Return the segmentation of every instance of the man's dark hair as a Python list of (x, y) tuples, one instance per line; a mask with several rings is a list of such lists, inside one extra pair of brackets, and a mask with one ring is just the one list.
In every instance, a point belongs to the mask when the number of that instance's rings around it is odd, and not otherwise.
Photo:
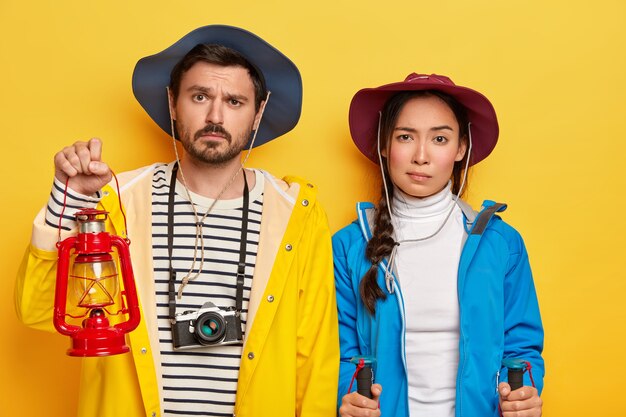
[(170, 75), (170, 83), (169, 87), (173, 95), (175, 101), (179, 94), (180, 84), (183, 74), (189, 70), (192, 66), (198, 62), (204, 62), (226, 67), (231, 66), (237, 66), (245, 68), (248, 72), (252, 80), (255, 91), (255, 110), (258, 111), (262, 102), (265, 98), (267, 94), (265, 82), (261, 72), (249, 61), (241, 54), (236, 50), (217, 44), (198, 44), (185, 55), (173, 68)]

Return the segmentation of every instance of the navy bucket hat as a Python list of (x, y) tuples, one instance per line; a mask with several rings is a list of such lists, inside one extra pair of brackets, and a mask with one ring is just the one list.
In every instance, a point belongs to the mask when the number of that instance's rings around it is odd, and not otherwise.
[(295, 127), (300, 117), (302, 104), (302, 81), (299, 71), (293, 62), (268, 43), (253, 33), (237, 27), (222, 25), (209, 25), (194, 30), (160, 53), (143, 58), (138, 61), (133, 72), (132, 85), (134, 95), (140, 104), (148, 114), (167, 134), (171, 134), (170, 118), (166, 88), (170, 83), (170, 74), (174, 66), (193, 48), (199, 44), (219, 44), (235, 50), (241, 54), (255, 67), (260, 71), (265, 81), (267, 90), (272, 93), (266, 106), (254, 145), (259, 146), (288, 132)]

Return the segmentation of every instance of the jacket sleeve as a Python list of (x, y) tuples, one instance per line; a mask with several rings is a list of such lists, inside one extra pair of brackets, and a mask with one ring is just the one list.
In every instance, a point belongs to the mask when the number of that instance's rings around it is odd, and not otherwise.
[[(54, 327), (52, 322), (56, 281), (57, 254), (56, 245), (58, 238), (58, 229), (45, 224), (45, 207), (39, 213), (34, 220), (31, 241), (26, 251), (18, 271), (15, 288), (15, 305), (18, 318), (27, 326), (42, 330), (54, 331)], [(61, 240), (75, 233), (74, 231), (62, 231)]]
[(336, 300), (332, 272), (332, 258), (331, 239), (326, 216), (319, 204), (315, 203), (305, 234), (309, 238), (303, 239), (300, 263), (300, 299), (298, 304), (296, 402), (297, 406), (296, 415), (325, 417), (334, 414), (339, 354)]
[[(347, 253), (350, 246), (350, 242), (348, 230), (344, 229), (333, 236), (333, 251), (335, 282), (338, 311), (340, 346), (340, 368), (337, 401), (337, 410), (341, 405), (342, 397), (348, 393), (349, 386), (356, 368), (354, 364), (350, 363), (351, 358), (362, 354), (359, 344), (357, 329), (357, 306), (359, 294), (354, 290), (347, 258)], [(352, 391), (356, 391), (356, 386), (352, 386)]]
[[(541, 395), (543, 387), (543, 379), (545, 371), (542, 355), (544, 334), (540, 314), (538, 302), (527, 252), (521, 236), (517, 232), (515, 241), (511, 246), (511, 253), (504, 284), (504, 358), (517, 358), (530, 362), (532, 375), (536, 387)], [(524, 375), (524, 385), (531, 386), (532, 384), (529, 373), (527, 371)], [(506, 380), (506, 368), (501, 369), (502, 380)]]
[[(58, 254), (56, 245), (59, 240), (59, 228), (46, 225), (46, 206), (40, 210), (33, 223), (31, 241), (25, 252), (22, 262), (17, 273), (14, 297), (16, 312), (18, 319), (28, 326), (39, 330), (54, 331), (53, 316), (56, 281), (56, 275)], [(76, 228), (72, 230), (61, 230), (60, 239), (62, 240), (77, 233)], [(104, 189), (110, 194), (114, 194), (108, 185)], [(74, 310), (72, 306), (68, 306), (68, 312), (80, 312)], [(117, 197), (111, 196), (110, 199), (117, 201)], [(112, 227), (109, 220), (106, 227)]]

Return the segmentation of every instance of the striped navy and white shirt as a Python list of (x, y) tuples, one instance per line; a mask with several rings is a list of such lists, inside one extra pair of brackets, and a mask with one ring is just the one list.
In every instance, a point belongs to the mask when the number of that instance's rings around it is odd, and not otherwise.
[[(169, 185), (171, 176), (171, 165), (156, 167), (153, 178), (152, 196), (152, 240), (162, 376), (162, 407), (165, 415), (188, 416), (232, 416), (234, 409), (237, 381), (243, 344), (239, 344), (179, 350), (173, 349), (168, 300), (169, 261), (167, 245), (167, 218)], [(240, 251), (243, 198), (218, 201), (203, 222), (204, 250), (204, 263), (200, 275), (185, 287), (181, 299), (176, 299), (176, 314), (199, 309), (205, 303), (209, 301), (221, 308), (234, 307), (236, 298), (236, 274)], [(178, 291), (182, 279), (193, 265), (196, 219), (182, 184), (177, 181), (174, 208), (174, 231), (172, 265), (176, 273), (175, 291)], [(259, 238), (263, 196), (263, 174), (255, 170), (256, 183), (250, 194), (242, 316), (242, 329), (245, 333), (247, 310)], [(192, 199), (201, 217), (214, 200), (191, 193)], [(201, 254), (198, 249), (194, 274), (199, 269)]]
[[(154, 167), (152, 190), (152, 246), (157, 307), (157, 319), (161, 365), (161, 407), (165, 416), (233, 416), (240, 361), (243, 345), (237, 344), (177, 350), (173, 349), (168, 300), (169, 262), (167, 243), (167, 228), (168, 196), (172, 164), (161, 164)], [(204, 261), (200, 275), (185, 286), (181, 299), (176, 299), (176, 314), (199, 309), (208, 301), (221, 308), (235, 307), (236, 291), (236, 274), (240, 248), (243, 198), (217, 201), (203, 223), (204, 251)], [(182, 279), (193, 265), (196, 222), (195, 216), (183, 185), (177, 181), (174, 208), (174, 228), (172, 265), (176, 273), (175, 291), (179, 289)], [(264, 177), (260, 171), (254, 171), (256, 178), (255, 186), (250, 192), (242, 314), (242, 330), (245, 334), (248, 304), (258, 245), (262, 210)], [(78, 208), (95, 207), (101, 196), (87, 197), (68, 190), (66, 206), (62, 227), (68, 229), (75, 227), (71, 217)], [(55, 181), (45, 220), (51, 225), (58, 227), (63, 198), (64, 185)], [(214, 200), (191, 193), (198, 214), (201, 218)], [(202, 255), (199, 247), (193, 272), (198, 272)]]

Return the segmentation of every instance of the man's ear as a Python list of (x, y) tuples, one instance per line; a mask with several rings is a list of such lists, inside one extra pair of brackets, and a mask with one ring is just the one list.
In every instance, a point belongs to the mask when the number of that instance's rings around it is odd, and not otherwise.
[(263, 100), (260, 105), (255, 117), (253, 125), (253, 129), (255, 132), (258, 128), (264, 111), (265, 110), (266, 100)]
[(166, 87), (167, 91), (168, 99), (168, 104), (169, 108), (170, 116), (172, 120), (176, 120), (176, 113), (175, 102), (172, 91), (171, 91), (169, 87)]

